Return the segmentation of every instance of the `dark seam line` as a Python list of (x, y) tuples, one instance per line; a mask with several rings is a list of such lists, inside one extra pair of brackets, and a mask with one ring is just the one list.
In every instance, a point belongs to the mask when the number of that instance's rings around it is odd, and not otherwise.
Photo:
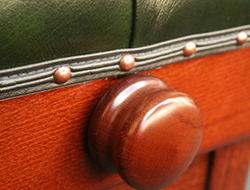
[(214, 151), (210, 153), (209, 158), (208, 168), (206, 177), (205, 190), (210, 190), (210, 185), (211, 177), (213, 166), (213, 164), (215, 156), (215, 152)]
[(131, 33), (129, 45), (129, 48), (132, 48), (134, 44), (135, 33), (136, 23), (136, 19), (137, 13), (136, 15), (137, 9), (137, 4), (136, 0), (131, 0), (133, 1), (132, 8), (132, 20)]

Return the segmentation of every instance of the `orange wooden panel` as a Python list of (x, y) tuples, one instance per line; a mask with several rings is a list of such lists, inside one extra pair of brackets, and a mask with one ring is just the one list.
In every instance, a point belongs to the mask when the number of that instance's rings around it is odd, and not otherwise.
[[(207, 176), (209, 163), (209, 159), (210, 155), (208, 154), (203, 154), (205, 155), (198, 156), (195, 158), (193, 162), (188, 169), (184, 172), (182, 176), (178, 178), (178, 179), (168, 186), (164, 188), (161, 189), (164, 190), (190, 190), (205, 190), (205, 188), (207, 181)], [(124, 183), (121, 184), (109, 189), (110, 190), (131, 190), (134, 188), (132, 188), (128, 185)]]
[(250, 139), (247, 140), (242, 142), (239, 142), (230, 146), (217, 150), (216, 150), (213, 162), (211, 177), (210, 185), (210, 189), (213, 190), (244, 190), (245, 188), (247, 174), (249, 162), (250, 160)]
[[(53, 90), (2, 101), (0, 103), (0, 186), (9, 189), (49, 189), (98, 189), (107, 188), (120, 183), (121, 179), (117, 175), (106, 172), (97, 165), (89, 155), (86, 138), (87, 134), (87, 126), (92, 112), (98, 102), (108, 89), (121, 79), (121, 77), (103, 79)], [(250, 119), (249, 115), (250, 107), (250, 47), (244, 49), (218, 54), (172, 64), (145, 72), (158, 77), (169, 84), (170, 88), (175, 88), (190, 94), (199, 104), (203, 113), (205, 126), (203, 140), (199, 152), (205, 152), (250, 136)]]

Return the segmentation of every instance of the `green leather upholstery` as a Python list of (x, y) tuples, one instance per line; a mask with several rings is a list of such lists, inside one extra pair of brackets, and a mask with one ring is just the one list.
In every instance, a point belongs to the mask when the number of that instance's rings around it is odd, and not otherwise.
[(159, 0), (155, 1), (151, 0), (137, 0), (136, 9), (136, 20), (133, 43), (133, 47), (139, 47), (179, 37), (195, 34), (220, 30), (250, 24), (250, 0)]
[(0, 69), (10, 68), (60, 58), (110, 50), (132, 47), (140, 47), (179, 37), (224, 29), (250, 24), (250, 0), (154, 0), (47, 0), (0, 0)]
[(126, 48), (129, 46), (132, 27), (132, 0), (98, 0), (100, 1), (90, 0), (12, 0), (0, 0), (0, 69), (40, 62), (57, 58), (61, 58), (70, 56), (115, 49)]

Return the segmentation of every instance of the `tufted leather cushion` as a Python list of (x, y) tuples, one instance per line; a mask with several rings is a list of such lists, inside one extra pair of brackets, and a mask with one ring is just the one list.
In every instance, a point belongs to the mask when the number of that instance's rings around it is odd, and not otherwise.
[(124, 48), (128, 48), (131, 33), (132, 21), (132, 1), (114, 0), (104, 0), (100, 1), (84, 0), (34, 0), (28, 1), (24, 0), (12, 1), (0, 0), (0, 69), (23, 65), (64, 57), (75, 55), (79, 55), (94, 52)]
[(137, 0), (136, 10), (136, 22), (134, 36), (133, 47), (139, 47), (163, 41), (193, 34), (196, 34), (214, 31), (250, 24), (250, 0), (159, 0), (155, 1), (149, 0)]
[(53, 59), (86, 54), (96, 52), (126, 48), (131, 47), (140, 47), (179, 37), (224, 29), (250, 24), (250, 16), (249, 12), (250, 4), (250, 0), (159, 0), (155, 1), (151, 0), (104, 0), (100, 1), (82, 0), (48, 0), (42, 1), (38, 0), (24, 1), (26, 0), (12, 1), (0, 0), (0, 69), (8, 68), (45, 61)]

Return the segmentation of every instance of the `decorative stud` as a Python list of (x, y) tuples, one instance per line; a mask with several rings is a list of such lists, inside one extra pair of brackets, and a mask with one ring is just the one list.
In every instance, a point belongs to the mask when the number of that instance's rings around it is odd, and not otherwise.
[(124, 71), (131, 71), (129, 70), (133, 69), (135, 61), (135, 60), (134, 56), (133, 56), (129, 54), (125, 55), (120, 61), (120, 69)]
[(71, 70), (70, 68), (66, 66), (61, 66), (63, 67), (58, 68), (55, 73), (54, 75), (54, 79), (55, 83), (59, 84), (63, 84), (67, 82), (70, 79), (71, 75)]
[(247, 41), (248, 35), (245, 31), (241, 31), (238, 35), (237, 37), (237, 41), (238, 45), (242, 45), (243, 44)]
[(184, 56), (188, 57), (194, 54), (196, 50), (196, 44), (193, 42), (189, 42), (185, 45), (184, 49), (183, 54), (184, 52)]

